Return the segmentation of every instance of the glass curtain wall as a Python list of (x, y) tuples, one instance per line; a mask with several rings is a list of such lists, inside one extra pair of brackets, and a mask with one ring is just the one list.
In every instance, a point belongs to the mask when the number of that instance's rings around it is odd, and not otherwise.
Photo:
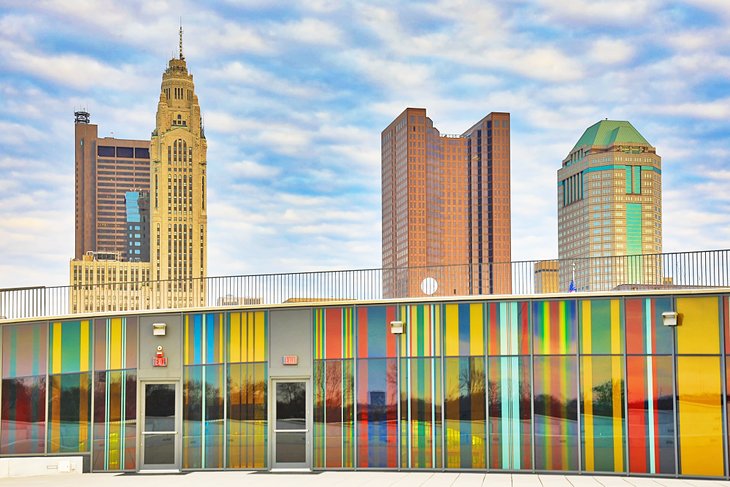
[(137, 369), (138, 365), (137, 351), (138, 329), (138, 317), (94, 319), (94, 382), (93, 469), (107, 471), (134, 470), (136, 466)]
[(266, 312), (220, 313), (190, 314), (184, 316), (183, 347), (183, 469), (266, 468), (267, 464), (267, 369), (266, 365), (267, 317)]
[(3, 341), (2, 423), (0, 427), (0, 453), (4, 455), (86, 453), (92, 456), (91, 468), (95, 470), (134, 470), (136, 461), (136, 419), (137, 319), (124, 317), (15, 325), (3, 327), (2, 335)]
[[(314, 310), (315, 401), (314, 468), (362, 468), (457, 469), (632, 473), (655, 475), (726, 476), (727, 448), (726, 417), (730, 344), (728, 296), (631, 297), (547, 300), (323, 308)], [(389, 333), (389, 322), (397, 319), (405, 323), (406, 332), (395, 341)], [(680, 327), (664, 326), (662, 312), (679, 311)]]
[[(617, 298), (504, 301), (376, 306), (324, 307), (313, 309), (314, 347), (314, 468), (455, 469), (631, 473), (653, 475), (728, 478), (728, 417), (730, 381), (730, 314), (727, 295), (631, 296)], [(0, 426), (0, 455), (91, 453), (91, 469), (112, 471), (136, 469), (138, 332), (137, 317), (102, 317), (93, 319), (7, 325), (2, 327), (2, 410)], [(184, 316), (183, 468), (267, 468), (267, 311), (188, 314)], [(403, 320), (407, 332), (398, 338), (389, 331), (390, 321)], [(679, 312), (679, 326), (664, 326), (662, 312)]]

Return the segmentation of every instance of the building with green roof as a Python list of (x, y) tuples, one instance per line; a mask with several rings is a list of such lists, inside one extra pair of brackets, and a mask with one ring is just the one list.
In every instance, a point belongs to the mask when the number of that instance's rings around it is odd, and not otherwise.
[[(661, 284), (663, 280), (657, 259), (639, 256), (647, 254), (658, 254), (662, 252), (661, 198), (661, 158), (653, 147), (630, 122), (604, 119), (587, 128), (563, 161), (558, 173), (558, 242), (561, 290), (569, 291), (571, 279), (576, 289), (582, 291), (628, 284)], [(638, 256), (634, 258), (611, 259), (618, 256)]]

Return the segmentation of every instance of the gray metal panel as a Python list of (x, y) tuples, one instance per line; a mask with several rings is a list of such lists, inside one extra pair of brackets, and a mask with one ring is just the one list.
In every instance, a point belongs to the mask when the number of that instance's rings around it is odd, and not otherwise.
[[(269, 317), (270, 343), (269, 365), (270, 363), (269, 373), (270, 377), (312, 377), (312, 308), (306, 309), (280, 310), (271, 310)], [(285, 366), (281, 364), (284, 355), (297, 355), (299, 364)]]
[[(178, 313), (147, 315), (140, 316), (139, 325), (139, 354), (138, 381), (167, 380), (176, 380), (182, 378), (183, 348), (183, 326), (182, 315)], [(168, 358), (168, 367), (153, 367), (153, 361), (159, 345), (163, 345), (164, 356)], [(167, 324), (165, 336), (153, 336), (152, 323), (163, 323)]]

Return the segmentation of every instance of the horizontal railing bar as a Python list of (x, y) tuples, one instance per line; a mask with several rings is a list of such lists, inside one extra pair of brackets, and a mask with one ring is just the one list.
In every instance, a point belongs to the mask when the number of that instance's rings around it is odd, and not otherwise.
[[(546, 294), (576, 290), (583, 292), (646, 289), (700, 288), (730, 286), (730, 249), (629, 255), (532, 260), (505, 262), (354, 269), (218, 276), (180, 280), (101, 282), (94, 282), (64, 286), (31, 286), (0, 289), (0, 319), (69, 315), (89, 312), (206, 307), (334, 300), (367, 300), (422, 296), (517, 295)], [(99, 274), (93, 274), (92, 280), (99, 279)]]

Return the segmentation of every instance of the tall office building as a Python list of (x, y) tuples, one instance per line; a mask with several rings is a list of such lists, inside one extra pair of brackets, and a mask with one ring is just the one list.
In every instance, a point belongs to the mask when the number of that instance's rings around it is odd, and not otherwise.
[(606, 120), (598, 122), (587, 129), (564, 160), (558, 172), (558, 227), (561, 291), (567, 291), (572, 278), (578, 291), (585, 291), (610, 289), (623, 284), (659, 284), (663, 282), (658, 258), (639, 255), (662, 253), (661, 159), (652, 145), (627, 121)]
[(153, 280), (170, 282), (156, 285), (169, 288), (164, 292), (168, 296), (167, 307), (197, 306), (205, 302), (205, 283), (203, 279), (207, 274), (207, 233), (206, 188), (207, 143), (203, 129), (200, 108), (194, 89), (193, 76), (188, 71), (182, 48), (182, 32), (181, 28), (179, 58), (170, 60), (167, 68), (163, 74), (156, 118), (156, 127), (152, 134), (150, 149), (151, 163), (151, 186), (150, 197), (151, 221), (151, 263)]
[[(182, 32), (181, 28), (179, 57), (171, 59), (163, 75), (154, 132), (140, 154), (146, 156), (146, 172), (140, 169), (147, 179), (131, 177), (121, 193), (119, 215), (114, 217), (114, 223), (121, 219), (118, 247), (102, 251), (90, 243), (81, 245), (82, 255), (71, 261), (71, 308), (73, 312), (158, 308), (197, 307), (205, 303), (205, 279), (207, 272), (206, 160), (207, 144), (203, 131), (199, 103), (182, 51)], [(84, 152), (92, 140), (82, 125), (88, 125), (88, 113), (85, 120), (77, 120), (77, 143), (80, 134), (87, 134), (77, 146), (83, 148), (80, 165), (77, 151), (77, 186), (83, 186), (87, 172), (92, 181), (102, 164), (84, 166), (91, 155), (99, 154), (99, 158), (110, 158), (112, 151), (101, 148), (111, 146), (117, 159), (107, 159), (108, 168), (104, 171), (124, 179), (127, 169), (114, 166), (114, 162), (126, 165), (128, 152), (121, 150), (128, 141), (114, 146), (103, 138), (88, 152)], [(97, 208), (104, 209), (100, 204), (90, 206), (96, 213), (91, 217), (85, 214), (87, 199), (79, 198), (77, 190), (77, 253), (79, 249), (79, 221), (105, 221), (98, 216)], [(100, 242), (100, 237), (86, 237), (88, 228), (84, 223), (81, 242)], [(138, 147), (130, 145), (136, 157)], [(121, 191), (119, 183), (114, 190)]]
[(125, 193), (140, 188), (149, 188), (150, 176), (149, 140), (118, 139), (111, 137), (98, 138), (98, 126), (90, 123), (90, 114), (85, 111), (75, 111), (75, 259), (82, 259), (86, 252), (118, 252), (123, 260), (126, 256), (126, 218)]
[(455, 295), (509, 293), (511, 289), (510, 162), (510, 133), (508, 113), (491, 113), (460, 135), (444, 135), (437, 130), (423, 108), (407, 108), (381, 133), (382, 189), (382, 254), (384, 297), (394, 297), (428, 295)]

